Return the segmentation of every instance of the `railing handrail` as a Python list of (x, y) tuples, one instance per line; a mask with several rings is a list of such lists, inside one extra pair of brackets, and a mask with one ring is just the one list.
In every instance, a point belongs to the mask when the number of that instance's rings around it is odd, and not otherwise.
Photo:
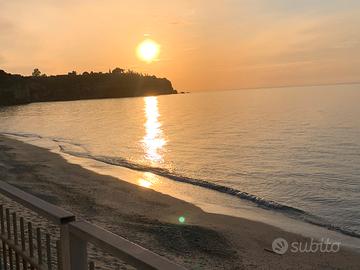
[[(87, 256), (87, 243), (89, 242), (129, 264), (140, 269), (148, 270), (152, 269), (165, 270), (185, 270), (185, 268), (174, 263), (161, 256), (146, 249), (126, 239), (97, 226), (85, 221), (76, 221), (75, 215), (61, 208), (49, 203), (0, 180), (0, 193), (31, 210), (42, 216), (60, 227), (60, 236), (61, 270), (80, 270), (87, 269), (88, 265)], [(1, 239), (11, 246), (13, 240), (5, 238), (1, 235)], [(18, 253), (23, 257), (27, 254)], [(16, 252), (17, 247), (13, 246)]]
[(60, 225), (66, 224), (70, 222), (75, 221), (75, 215), (61, 208), (56, 206), (36, 197), (17, 188), (3, 181), (0, 181), (0, 192), (6, 196), (12, 199), (16, 202), (43, 216), (55, 224)]
[(149, 269), (176, 270), (184, 270), (186, 269), (170, 261), (165, 258), (142, 247), (126, 239), (88, 222), (84, 221), (77, 221), (69, 224), (69, 230), (70, 234), (73, 234), (85, 241), (89, 242), (103, 249), (104, 251), (114, 255), (120, 259), (133, 266), (145, 270)]

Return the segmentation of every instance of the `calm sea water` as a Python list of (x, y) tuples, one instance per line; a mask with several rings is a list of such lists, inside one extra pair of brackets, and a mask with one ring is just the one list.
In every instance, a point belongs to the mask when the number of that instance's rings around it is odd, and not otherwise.
[[(179, 181), (183, 181), (213, 189), (254, 202), (263, 207), (276, 209), (321, 225), (333, 227), (355, 236), (360, 234), (360, 85), (329, 86), (249, 90), (124, 99), (97, 100), (33, 104), (0, 109), (0, 132), (16, 134), (24, 136), (49, 138), (60, 143), (62, 151), (73, 155), (88, 157), (110, 164), (148, 171)], [(144, 181), (143, 186), (151, 186), (151, 182)]]

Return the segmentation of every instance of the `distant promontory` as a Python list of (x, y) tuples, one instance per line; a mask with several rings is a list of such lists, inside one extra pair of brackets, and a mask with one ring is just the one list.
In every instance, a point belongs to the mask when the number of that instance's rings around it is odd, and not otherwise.
[(171, 82), (167, 79), (138, 73), (130, 70), (126, 71), (123, 69), (117, 68), (107, 73), (97, 72), (85, 72), (80, 75), (74, 71), (70, 72), (66, 75), (54, 75), (50, 76), (42, 75), (38, 69), (35, 69), (32, 76), (25, 76), (7, 73), (0, 69), (0, 106), (23, 104), (35, 102), (62, 101), (89, 99), (132, 97), (154, 95), (176, 94), (178, 92), (173, 89)]

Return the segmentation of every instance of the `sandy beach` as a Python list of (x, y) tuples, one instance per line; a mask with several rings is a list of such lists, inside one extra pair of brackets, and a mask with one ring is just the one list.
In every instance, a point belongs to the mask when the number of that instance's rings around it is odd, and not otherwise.
[[(289, 242), (309, 242), (310, 240), (302, 236), (286, 232), (269, 225), (244, 219), (215, 214), (210, 214), (191, 204), (146, 188), (140, 187), (112, 177), (100, 175), (76, 165), (67, 163), (61, 156), (50, 152), (44, 149), (11, 139), (0, 135), (0, 176), (2, 180), (49, 202), (62, 207), (74, 213), (79, 217), (90, 221), (183, 265), (189, 269), (358, 269), (360, 262), (360, 257), (358, 253), (343, 247), (336, 253), (299, 253), (288, 252), (282, 255), (271, 252), (272, 241), (280, 236)], [(186, 216), (186, 222), (182, 225), (178, 220), (180, 216)]]

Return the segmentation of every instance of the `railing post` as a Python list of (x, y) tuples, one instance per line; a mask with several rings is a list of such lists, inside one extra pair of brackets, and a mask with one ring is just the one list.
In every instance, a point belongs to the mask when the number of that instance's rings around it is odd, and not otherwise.
[(59, 270), (71, 270), (70, 263), (70, 239), (68, 225), (66, 224), (62, 224), (64, 225), (60, 225), (60, 252), (61, 260), (60, 264), (62, 269)]
[(87, 242), (74, 234), (70, 232), (69, 234), (70, 238), (70, 258), (71, 270), (88, 270), (87, 246)]

